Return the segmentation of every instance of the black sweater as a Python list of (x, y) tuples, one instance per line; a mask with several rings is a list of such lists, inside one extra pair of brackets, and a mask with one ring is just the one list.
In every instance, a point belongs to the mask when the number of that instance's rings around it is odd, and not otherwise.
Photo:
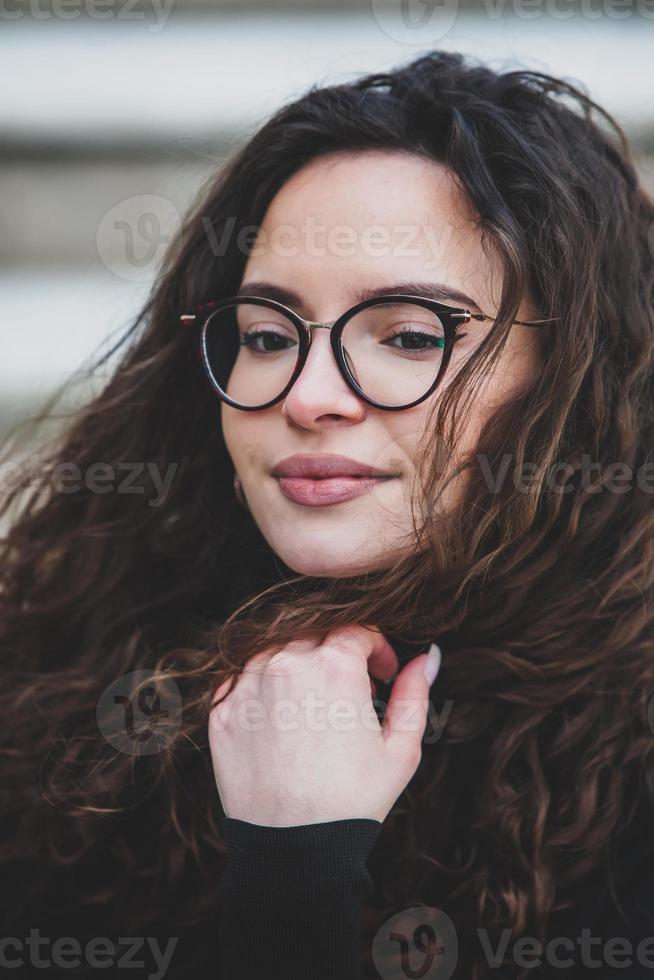
[[(482, 936), (452, 936), (457, 924), (434, 918), (433, 901), (419, 890), (420, 903), (426, 906), (424, 923), (419, 912), (410, 912), (402, 923), (393, 914), (378, 916), (388, 903), (376, 890), (392, 843), (379, 840), (383, 826), (376, 820), (353, 819), (290, 827), (268, 827), (223, 817), (219, 825), (226, 848), (221, 874), (190, 875), (190, 890), (207, 897), (212, 908), (211, 884), (215, 881), (215, 914), (191, 924), (178, 911), (187, 908), (188, 888), (177, 897), (172, 886), (153, 895), (125, 873), (125, 906), (87, 908), (80, 899), (86, 888), (73, 870), (55, 873), (50, 881), (17, 868), (12, 876), (3, 868), (1, 891), (4, 908), (0, 909), (0, 977), (120, 980), (343, 980), (399, 980), (413, 976), (433, 980), (471, 980), (463, 962), (468, 943), (482, 943)], [(576, 896), (573, 908), (554, 915), (548, 927), (548, 940), (559, 941), (536, 967), (527, 968), (524, 976), (562, 980), (623, 978), (627, 980), (654, 980), (654, 941), (637, 946), (654, 935), (654, 843), (651, 812), (641, 809), (639, 818), (616, 847), (614, 870), (618, 877), (617, 903), (610, 894), (608, 869), (599, 869)], [(130, 844), (136, 844), (147, 867), (168, 845), (157, 836), (157, 802), (153, 797), (151, 808), (127, 816)], [(527, 964), (538, 958), (533, 945), (516, 946), (500, 933), (487, 939), (488, 977), (509, 980), (516, 973), (494, 964), (493, 956), (504, 938), (512, 962)], [(94, 852), (88, 863), (85, 880), (95, 885), (106, 880), (107, 865), (122, 872), (123, 860)], [(430, 969), (420, 972), (428, 956), (414, 947), (423, 945), (431, 927), (439, 950)], [(156, 925), (144, 928), (132, 919), (133, 907), (157, 907)], [(399, 951), (406, 944), (404, 973), (386, 969), (382, 955)], [(29, 946), (30, 930), (37, 930), (36, 941), (47, 936), (49, 943)], [(56, 939), (76, 939), (79, 953), (73, 943), (55, 948)], [(584, 929), (590, 930), (591, 943), (583, 947)], [(397, 907), (396, 912), (419, 905), (414, 901)], [(459, 937), (458, 958), (452, 942)], [(49, 966), (35, 966), (39, 956)], [(401, 664), (411, 655), (401, 651)], [(555, 957), (570, 964), (556, 966)]]
[[(83, 910), (60, 882), (44, 903), (35, 900), (18, 923), (0, 933), (0, 975), (17, 977), (106, 978), (164, 980), (258, 980), (262, 978), (293, 980), (355, 980), (373, 978), (423, 977), (427, 980), (470, 980), (457, 957), (455, 924), (434, 917), (435, 909), (413, 910), (402, 924), (393, 917), (377, 932), (370, 964), (370, 939), (361, 940), (360, 917), (361, 904), (376, 890), (367, 865), (382, 825), (375, 820), (353, 819), (290, 827), (267, 827), (225, 817), (220, 821), (228, 857), (216, 893), (216, 919), (193, 927), (184, 926), (163, 912), (172, 896), (162, 896), (160, 922), (143, 937), (117, 909), (113, 920), (121, 925), (109, 934), (100, 927), (100, 914)], [(639, 824), (619, 853), (618, 907), (611, 897), (604, 872), (590, 882), (573, 909), (554, 917), (547, 939), (555, 943), (537, 966), (538, 950), (533, 943), (515, 945), (505, 936), (510, 961), (528, 967), (525, 976), (562, 980), (583, 977), (654, 980), (654, 880), (651, 857), (651, 828), (647, 819)], [(494, 961), (502, 934), (486, 939), (488, 977), (514, 977)], [(400, 951), (406, 945), (403, 973), (384, 967), (384, 953)], [(426, 954), (414, 946), (414, 941), (423, 948), (431, 925), (437, 948), (431, 967), (425, 970)], [(3, 895), (10, 895), (19, 882), (4, 879)], [(41, 945), (28, 945), (32, 928)], [(590, 930), (583, 946), (584, 929)]]
[[(271, 975), (293, 980), (359, 980), (360, 976), (359, 911), (361, 902), (375, 891), (366, 863), (382, 825), (374, 820), (354, 819), (274, 829), (224, 817), (222, 826), (230, 857), (220, 891), (223, 910), (219, 934), (223, 980), (248, 980)], [(654, 865), (652, 861), (652, 827), (647, 819), (639, 821), (629, 842), (621, 847), (617, 859), (617, 893), (612, 897), (607, 874), (603, 870), (585, 888), (574, 908), (554, 915), (544, 945), (523, 939), (515, 943), (504, 933), (507, 962), (526, 967), (528, 976), (560, 978), (585, 976), (654, 980)], [(415, 909), (402, 922), (394, 916), (379, 929), (372, 946), (374, 971), (365, 976), (438, 978), (460, 977), (455, 926), (442, 911), (426, 907), (423, 914)], [(504, 977), (500, 953), (503, 934), (477, 937), (486, 959), (489, 977)], [(404, 971), (386, 972), (384, 953), (406, 946)], [(426, 934), (435, 936), (436, 952), (429, 957), (424, 944)]]

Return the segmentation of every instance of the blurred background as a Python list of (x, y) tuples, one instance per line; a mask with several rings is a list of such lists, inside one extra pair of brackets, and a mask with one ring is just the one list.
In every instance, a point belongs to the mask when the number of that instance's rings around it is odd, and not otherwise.
[(127, 326), (149, 292), (166, 245), (200, 186), (274, 109), (315, 83), (344, 81), (360, 73), (388, 68), (435, 47), (473, 53), (496, 67), (525, 67), (552, 72), (583, 84), (594, 99), (614, 113), (633, 141), (639, 169), (651, 190), (654, 183), (654, 0), (253, 0), (0, 0), (0, 176), (0, 326), (3, 343), (0, 361), (0, 439), (16, 421), (27, 418), (83, 362)]

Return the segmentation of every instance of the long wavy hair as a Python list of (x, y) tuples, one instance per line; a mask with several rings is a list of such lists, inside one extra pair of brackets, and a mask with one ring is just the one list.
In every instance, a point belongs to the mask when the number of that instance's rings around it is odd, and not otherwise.
[[(654, 515), (648, 490), (635, 480), (625, 495), (579, 478), (585, 457), (600, 468), (623, 463), (635, 473), (653, 462), (654, 265), (650, 248), (654, 206), (639, 182), (628, 142), (618, 123), (572, 83), (531, 70), (498, 71), (459, 54), (433, 51), (395, 69), (329, 87), (313, 87), (266, 122), (205, 187), (168, 252), (146, 305), (114, 349), (94, 358), (90, 378), (117, 358), (102, 386), (41, 448), (40, 469), (6, 495), (0, 513), (11, 519), (0, 549), (2, 779), (3, 860), (21, 867), (34, 896), (63, 865), (92, 909), (116, 895), (134, 930), (155, 921), (165, 900), (178, 922), (201, 923), (215, 914), (215, 889), (225, 857), (207, 735), (209, 696), (223, 680), (238, 675), (254, 652), (301, 637), (321, 642), (331, 629), (350, 623), (374, 624), (396, 645), (403, 661), (438, 638), (444, 662), (432, 697), (436, 708), (451, 708), (440, 738), (426, 739), (419, 768), (385, 821), (370, 864), (379, 897), (363, 910), (362, 959), (368, 964), (373, 931), (390, 914), (420, 901), (443, 909), (464, 937), (480, 927), (545, 937), (550, 924), (603, 866), (615, 841), (652, 802), (652, 736), (647, 713), (654, 686)], [(445, 516), (428, 506), (415, 524), (412, 558), (383, 571), (340, 580), (296, 575), (275, 556), (234, 494), (233, 467), (221, 433), (219, 402), (202, 375), (193, 333), (178, 320), (188, 307), (235, 293), (248, 255), (236, 242), (240, 228), (259, 225), (273, 196), (296, 171), (323, 153), (371, 150), (406, 151), (449, 166), (476, 209), (479, 233), (501, 263), (503, 286), (498, 316), (486, 340), (439, 397), (430, 425), (421, 491), (426, 502), (437, 500), (448, 480), (466, 473), (454, 510)], [(557, 318), (538, 333), (542, 371), (485, 421), (474, 452), (453, 466), (458, 424), (474, 407), (475, 386), (496, 360), (527, 288), (541, 318)], [(157, 752), (124, 752), (105, 732), (113, 716), (102, 695), (118, 680), (139, 687), (145, 676), (158, 706), (178, 697), (184, 711), (160, 711), (162, 732)], [(168, 493), (155, 507), (145, 478), (138, 492), (62, 492), (52, 479), (59, 464), (74, 463), (83, 474), (96, 463), (177, 466)], [(552, 467), (569, 463), (566, 493), (551, 489)], [(460, 944), (471, 977), (484, 975), (471, 943)], [(508, 458), (508, 478), (493, 487), (483, 473), (500, 473)], [(38, 426), (52, 414), (56, 398), (30, 423)], [(219, 255), (211, 245), (226, 233), (229, 244)], [(134, 828), (157, 828), (148, 844)], [(514, 478), (532, 463), (528, 485)], [(102, 874), (89, 872), (100, 854)]]

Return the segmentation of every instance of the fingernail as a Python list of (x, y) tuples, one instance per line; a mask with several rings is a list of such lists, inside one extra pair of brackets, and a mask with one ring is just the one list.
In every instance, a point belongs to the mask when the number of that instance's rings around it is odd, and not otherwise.
[(430, 686), (433, 683), (439, 671), (441, 663), (441, 652), (439, 647), (436, 643), (432, 643), (428, 652), (428, 656), (424, 666), (424, 674)]

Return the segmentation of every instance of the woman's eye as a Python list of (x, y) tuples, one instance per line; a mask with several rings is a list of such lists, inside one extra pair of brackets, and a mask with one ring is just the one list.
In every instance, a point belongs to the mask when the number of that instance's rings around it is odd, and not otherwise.
[(394, 332), (391, 336), (385, 343), (398, 349), (406, 351), (417, 351), (415, 352), (443, 349), (445, 342), (445, 338), (432, 333), (418, 330), (413, 330), (407, 326)]
[(273, 330), (268, 330), (261, 328), (251, 329), (241, 336), (240, 345), (259, 353), (265, 353), (274, 352), (287, 349), (295, 344), (294, 340), (286, 335)]

